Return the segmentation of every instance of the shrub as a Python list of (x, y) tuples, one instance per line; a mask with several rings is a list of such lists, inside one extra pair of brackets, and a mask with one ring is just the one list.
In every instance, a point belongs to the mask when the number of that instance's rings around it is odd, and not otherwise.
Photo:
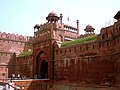
[(73, 41), (69, 41), (63, 42), (61, 46), (63, 47), (66, 46), (74, 45), (75, 44), (86, 43), (95, 41), (97, 39), (97, 35), (92, 35), (94, 36), (90, 36), (82, 38), (77, 39)]
[(18, 57), (27, 56), (28, 55), (32, 55), (32, 51), (26, 51), (28, 52), (23, 52), (18, 55)]

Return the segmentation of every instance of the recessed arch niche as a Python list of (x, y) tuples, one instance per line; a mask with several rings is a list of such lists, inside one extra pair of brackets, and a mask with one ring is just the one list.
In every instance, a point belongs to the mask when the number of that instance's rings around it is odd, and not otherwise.
[(48, 77), (48, 62), (46, 58), (45, 60), (46, 54), (45, 55), (44, 51), (40, 51), (38, 55), (37, 54), (36, 65), (36, 74), (38, 79), (47, 79)]

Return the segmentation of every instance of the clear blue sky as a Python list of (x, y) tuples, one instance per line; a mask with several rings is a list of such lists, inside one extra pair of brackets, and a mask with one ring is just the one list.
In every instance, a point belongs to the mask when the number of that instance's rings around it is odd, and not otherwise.
[[(21, 35), (26, 35), (28, 36), (33, 35), (34, 29), (33, 31), (33, 26), (36, 24), (41, 24), (46, 22), (46, 17), (51, 11), (55, 11), (58, 15), (61, 13), (63, 14), (63, 22), (71, 25), (75, 26), (77, 25), (75, 23), (77, 18), (79, 20), (80, 28), (80, 34), (83, 33), (84, 33), (84, 29), (87, 24), (91, 24), (96, 30), (97, 34), (102, 27), (105, 27), (105, 22), (107, 22), (111, 21), (111, 23), (112, 23), (114, 15), (120, 10), (120, 0), (0, 0), (0, 31), (2, 32), (13, 33)], [(69, 21), (68, 23), (67, 18), (69, 16)]]

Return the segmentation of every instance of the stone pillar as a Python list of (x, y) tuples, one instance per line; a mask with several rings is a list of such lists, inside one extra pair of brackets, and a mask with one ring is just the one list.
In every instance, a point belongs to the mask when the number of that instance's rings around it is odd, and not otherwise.
[(77, 31), (79, 37), (79, 20), (76, 20), (77, 26)]
[(60, 23), (62, 26), (62, 18), (63, 18), (62, 14), (60, 14)]

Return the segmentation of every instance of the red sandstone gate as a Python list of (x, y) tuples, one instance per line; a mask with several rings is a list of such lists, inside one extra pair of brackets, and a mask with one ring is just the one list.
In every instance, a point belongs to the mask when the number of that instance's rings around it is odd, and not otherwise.
[(48, 62), (46, 58), (44, 57), (46, 57), (44, 51), (39, 51), (41, 52), (37, 55), (36, 64), (36, 72), (37, 78), (41, 79), (45, 79), (48, 78)]

